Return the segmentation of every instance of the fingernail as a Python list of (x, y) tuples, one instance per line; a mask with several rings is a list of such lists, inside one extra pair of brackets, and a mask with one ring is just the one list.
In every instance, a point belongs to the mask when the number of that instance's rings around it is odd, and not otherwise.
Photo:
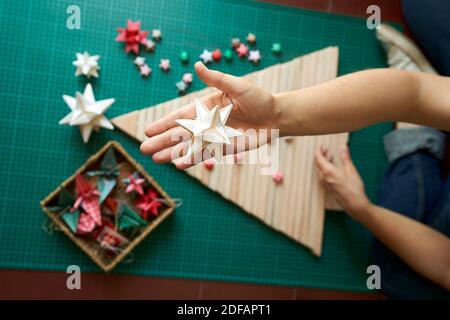
[(201, 69), (205, 69), (204, 70), (208, 68), (200, 61), (197, 61), (195, 64), (195, 66)]

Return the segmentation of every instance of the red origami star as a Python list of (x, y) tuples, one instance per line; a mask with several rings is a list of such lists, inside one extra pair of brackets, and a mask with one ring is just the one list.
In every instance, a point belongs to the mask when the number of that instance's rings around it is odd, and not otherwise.
[(127, 53), (131, 51), (138, 55), (139, 50), (139, 44), (144, 44), (149, 33), (149, 32), (140, 30), (140, 21), (133, 22), (132, 20), (127, 20), (127, 28), (118, 28), (117, 30), (119, 33), (115, 40), (119, 42), (125, 42), (126, 46), (125, 49)]
[(158, 208), (162, 206), (162, 204), (159, 200), (158, 198), (158, 194), (153, 190), (149, 188), (146, 194), (142, 195), (139, 200), (136, 207), (140, 210), (140, 215), (146, 220), (150, 211), (154, 216), (158, 216)]
[(101, 217), (99, 199), (100, 194), (96, 188), (87, 180), (79, 173), (76, 177), (75, 186), (77, 197), (72, 210), (78, 209), (80, 206), (84, 209), (85, 213), (91, 217), (95, 224), (100, 225), (102, 224)]

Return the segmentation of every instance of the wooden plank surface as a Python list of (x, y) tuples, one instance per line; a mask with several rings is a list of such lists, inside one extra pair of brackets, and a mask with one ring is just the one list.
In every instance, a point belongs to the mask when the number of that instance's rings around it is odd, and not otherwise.
[[(284, 173), (284, 182), (277, 186), (272, 180), (271, 175), (261, 175), (263, 165), (259, 164), (247, 164), (248, 160), (259, 152), (266, 152), (271, 146), (264, 146), (257, 150), (244, 153), (244, 164), (217, 163), (213, 170), (209, 172), (201, 163), (185, 171), (212, 190), (217, 192), (269, 226), (307, 247), (316, 255), (320, 256), (321, 252), (325, 209), (328, 203), (332, 209), (337, 209), (336, 203), (326, 196), (325, 192), (317, 178), (314, 166), (314, 152), (320, 144), (326, 145), (337, 159), (339, 147), (347, 142), (348, 133), (334, 135), (299, 137), (293, 137), (291, 143), (281, 138), (279, 142), (280, 171)], [(300, 89), (333, 79), (337, 76), (338, 58), (338, 48), (330, 47), (301, 57), (285, 63), (272, 66), (243, 77), (274, 93)], [(145, 140), (144, 130), (146, 125), (160, 118), (166, 114), (193, 101), (195, 97), (202, 97), (217, 89), (207, 88), (173, 100), (117, 117), (112, 120), (114, 125), (139, 141)]]

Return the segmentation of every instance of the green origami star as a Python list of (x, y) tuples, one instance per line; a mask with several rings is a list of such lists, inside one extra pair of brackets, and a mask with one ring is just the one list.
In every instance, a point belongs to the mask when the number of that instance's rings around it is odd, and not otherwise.
[(71, 212), (69, 209), (73, 207), (75, 199), (71, 193), (67, 189), (63, 187), (60, 192), (58, 196), (58, 200), (56, 206), (48, 207), (46, 208), (52, 212), (62, 212), (61, 219), (67, 224), (71, 231), (75, 233), (77, 229), (78, 221), (80, 214), (78, 210)]
[(123, 203), (118, 214), (118, 229), (120, 230), (147, 225), (148, 223), (147, 221), (143, 219), (134, 211), (127, 205)]

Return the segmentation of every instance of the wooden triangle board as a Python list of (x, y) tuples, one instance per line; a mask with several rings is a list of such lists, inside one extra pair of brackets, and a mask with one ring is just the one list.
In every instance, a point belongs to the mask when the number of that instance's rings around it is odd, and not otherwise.
[[(273, 182), (271, 176), (260, 174), (262, 168), (260, 164), (230, 164), (232, 161), (217, 165), (209, 172), (201, 163), (185, 171), (212, 190), (217, 192), (269, 226), (310, 249), (317, 256), (321, 255), (325, 209), (337, 209), (334, 201), (327, 196), (317, 177), (314, 165), (314, 153), (319, 145), (324, 145), (333, 153), (335, 159), (339, 159), (338, 154), (339, 147), (347, 143), (348, 133), (340, 134), (286, 138), (280, 139), (279, 147), (280, 155), (279, 166), (284, 175), (283, 184), (277, 185)], [(338, 47), (329, 47), (294, 59), (286, 63), (278, 64), (244, 76), (245, 78), (274, 93), (300, 89), (333, 79), (337, 76), (338, 60)], [(114, 125), (142, 143), (146, 138), (144, 132), (145, 126), (174, 110), (193, 102), (195, 97), (200, 98), (215, 91), (214, 87), (201, 90), (157, 105), (132, 112), (112, 119)], [(247, 152), (243, 156), (247, 159), (257, 152), (269, 152), (267, 145), (255, 150)]]

